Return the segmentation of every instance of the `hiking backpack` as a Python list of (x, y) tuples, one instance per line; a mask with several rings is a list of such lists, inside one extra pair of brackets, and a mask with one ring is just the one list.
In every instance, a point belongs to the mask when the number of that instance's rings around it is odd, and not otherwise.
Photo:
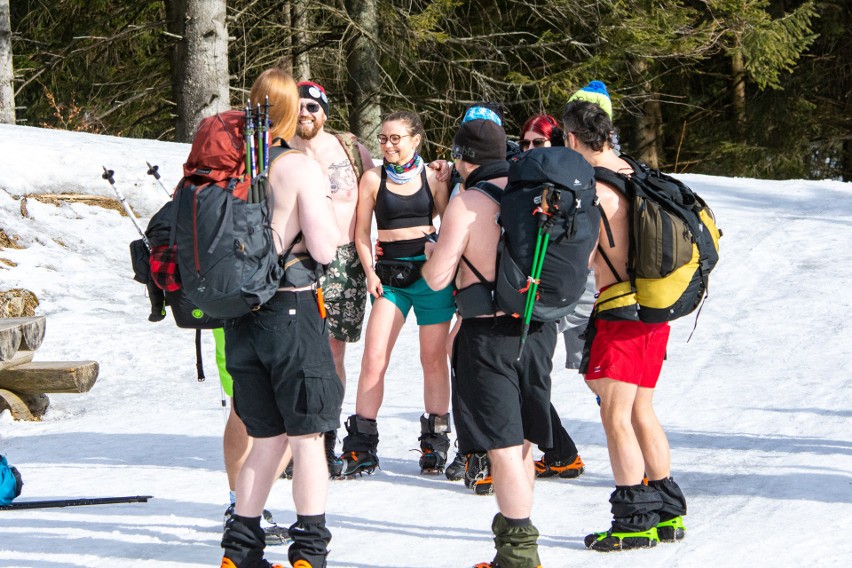
[[(274, 295), (285, 270), (280, 265), (269, 222), (270, 210), (266, 197), (267, 180), (265, 171), (253, 179), (246, 173), (245, 114), (240, 111), (227, 111), (202, 120), (184, 168), (184, 175), (175, 192), (171, 242), (176, 248), (178, 266), (184, 293), (193, 304), (212, 317), (226, 319), (238, 317), (257, 309)], [(291, 150), (284, 144), (270, 147), (269, 162)]]
[(484, 192), (500, 203), (499, 221), (503, 229), (494, 292), (494, 300), (498, 308), (516, 317), (523, 317), (529, 311), (529, 321), (551, 322), (571, 313), (584, 291), (589, 270), (588, 263), (598, 237), (600, 219), (595, 190), (594, 170), (577, 152), (565, 147), (545, 147), (522, 153), (510, 160), (507, 186), (502, 190), (486, 182), (473, 188)]
[(636, 319), (648, 323), (667, 322), (692, 313), (707, 295), (709, 275), (719, 259), (719, 239), (722, 233), (717, 227), (713, 213), (702, 198), (681, 181), (622, 154), (623, 158), (634, 171), (630, 176), (602, 168), (595, 168), (596, 179), (612, 186), (625, 195), (630, 205), (629, 224), (628, 281), (622, 281), (599, 246), (599, 251), (619, 281), (600, 294), (595, 311), (604, 319)]

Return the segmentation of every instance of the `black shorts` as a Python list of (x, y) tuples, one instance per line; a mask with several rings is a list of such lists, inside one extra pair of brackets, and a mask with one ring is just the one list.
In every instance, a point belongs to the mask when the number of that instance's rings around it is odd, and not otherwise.
[(472, 318), (463, 320), (453, 346), (452, 371), (453, 417), (456, 426), (460, 452), (482, 451), (521, 445), (525, 439), (544, 447), (552, 446), (550, 411), (551, 369), (557, 334), (555, 323), (533, 323), (530, 328), (521, 359), (517, 360), (520, 338), (521, 323), (518, 319), (507, 316), (495, 318)]
[(326, 322), (320, 316), (313, 291), (299, 292), (279, 292), (259, 310), (228, 322), (225, 328), (226, 366), (234, 381), (234, 409), (245, 424), (248, 434), (253, 437), (264, 438), (286, 433), (295, 436), (328, 431), (339, 428), (343, 393), (343, 386), (336, 373), (329, 343)]

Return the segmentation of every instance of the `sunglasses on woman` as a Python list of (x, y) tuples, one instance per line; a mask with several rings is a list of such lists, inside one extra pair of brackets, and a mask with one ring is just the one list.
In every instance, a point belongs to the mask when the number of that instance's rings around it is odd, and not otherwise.
[(531, 146), (537, 148), (543, 147), (548, 140), (549, 139), (543, 138), (537, 138), (532, 140), (524, 139), (519, 141), (520, 148), (523, 150), (527, 150)]

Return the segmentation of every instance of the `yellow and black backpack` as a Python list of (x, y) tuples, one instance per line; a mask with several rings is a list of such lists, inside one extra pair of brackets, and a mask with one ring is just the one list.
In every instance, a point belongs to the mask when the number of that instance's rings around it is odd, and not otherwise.
[[(630, 204), (630, 213), (628, 269), (629, 280), (623, 282), (599, 245), (599, 251), (619, 282), (601, 292), (596, 305), (596, 316), (603, 319), (627, 319), (653, 323), (670, 321), (692, 313), (707, 295), (709, 275), (719, 259), (719, 239), (722, 233), (717, 227), (714, 215), (703, 199), (682, 182), (623, 154), (621, 158), (633, 167), (633, 175), (620, 174), (604, 168), (595, 168), (596, 180), (611, 185), (624, 194)], [(604, 218), (605, 229), (612, 245), (612, 237)]]

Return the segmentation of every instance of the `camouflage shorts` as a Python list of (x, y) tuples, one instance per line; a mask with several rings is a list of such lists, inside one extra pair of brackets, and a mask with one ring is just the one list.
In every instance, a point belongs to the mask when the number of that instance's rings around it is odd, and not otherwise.
[(337, 247), (335, 257), (327, 269), (324, 277), (320, 281), (326, 306), (330, 337), (345, 342), (356, 342), (360, 339), (366, 304), (366, 276), (353, 243)]

